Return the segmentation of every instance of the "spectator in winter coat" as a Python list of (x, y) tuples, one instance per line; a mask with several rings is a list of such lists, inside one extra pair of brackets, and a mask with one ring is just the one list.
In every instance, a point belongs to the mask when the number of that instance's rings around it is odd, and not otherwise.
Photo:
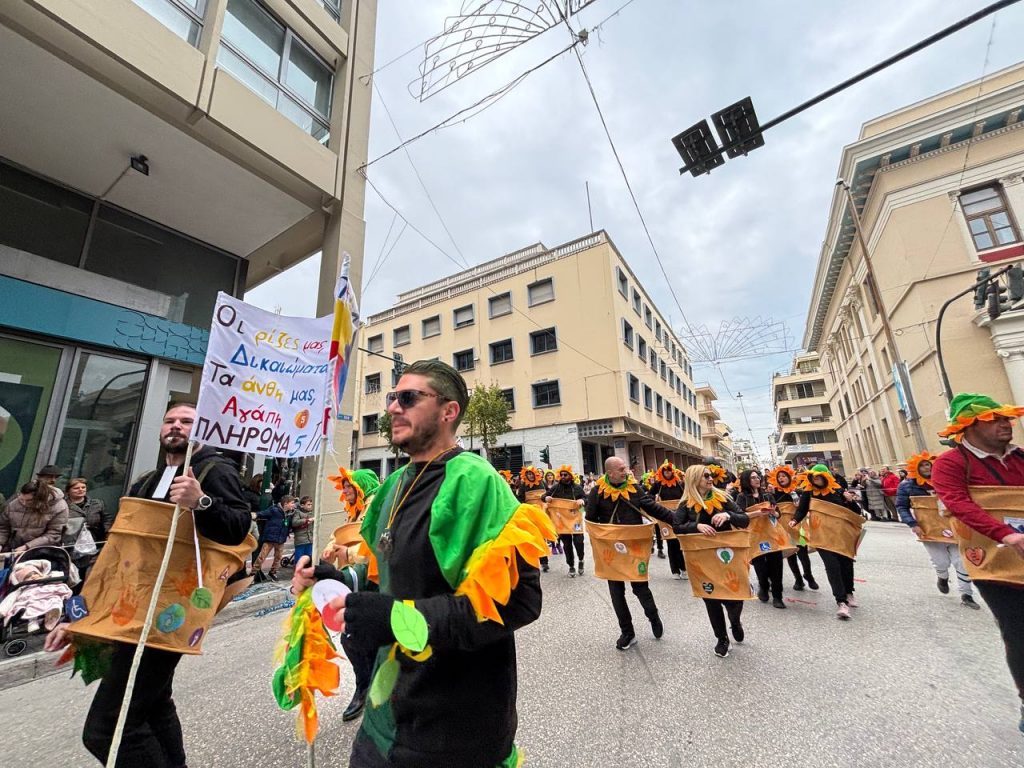
[(867, 477), (863, 479), (865, 489), (864, 494), (871, 519), (876, 520), (881, 520), (888, 519), (885, 501), (885, 496), (881, 481), (876, 470), (870, 470)]
[(0, 514), (0, 551), (12, 551), (19, 553), (31, 548), (48, 545), (61, 546), (62, 532), (68, 520), (68, 507), (63, 493), (58, 489), (40, 481), (32, 481), (23, 485), (18, 496), (10, 500)]
[(113, 524), (114, 514), (108, 515), (102, 500), (94, 497), (90, 498), (87, 493), (88, 483), (84, 477), (77, 477), (68, 481), (65, 490), (68, 507), (69, 530), (75, 518), (82, 518), (92, 535), (95, 542), (100, 543), (106, 538), (106, 533)]
[(880, 476), (883, 492), (883, 502), (888, 513), (890, 519), (897, 520), (897, 515), (895, 503), (895, 498), (900, 481), (900, 477), (891, 471), (890, 467), (887, 466), (883, 468)]
[(269, 573), (270, 580), (277, 581), (277, 576), (283, 552), (283, 547), (288, 537), (288, 519), (295, 507), (296, 500), (293, 496), (282, 496), (280, 502), (259, 513), (258, 516), (266, 520), (263, 535), (264, 542), (259, 555), (253, 566), (253, 571), (257, 582), (263, 581), (262, 565), (265, 558), (272, 552), (274, 556)]
[(292, 562), (298, 562), (300, 557), (305, 556), (312, 560), (312, 553), (313, 543), (312, 539), (313, 531), (313, 519), (314, 515), (313, 500), (312, 496), (303, 496), (291, 517), (291, 527), (295, 548)]

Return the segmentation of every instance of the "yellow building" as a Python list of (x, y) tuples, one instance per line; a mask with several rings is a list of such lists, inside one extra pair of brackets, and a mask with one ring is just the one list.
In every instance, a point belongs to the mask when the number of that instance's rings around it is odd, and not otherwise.
[[(398, 462), (378, 432), (377, 420), (385, 412), (384, 395), (393, 385), (391, 355), (401, 355), (405, 362), (439, 358), (460, 370), (471, 387), (478, 384), (502, 386), (511, 406), (511, 432), (500, 437), (489, 457), (496, 466), (516, 469), (524, 463), (539, 464), (542, 449), (549, 448), (551, 465), (571, 464), (577, 471), (600, 472), (604, 458), (618, 454), (639, 473), (668, 459), (683, 466), (699, 458), (701, 434), (689, 360), (670, 324), (603, 230), (554, 248), (537, 243), (462, 272), (400, 294), (393, 308), (368, 318), (359, 339), (373, 354), (360, 356), (355, 379), (359, 396), (353, 424), (358, 436), (355, 464), (387, 472)], [(480, 450), (471, 436), (464, 435), (465, 446)]]
[[(945, 423), (946, 405), (936, 351), (936, 316), (945, 301), (974, 284), (979, 268), (995, 269), (1021, 259), (1024, 252), (1021, 224), (1024, 220), (1024, 122), (1024, 63), (866, 122), (857, 141), (843, 149), (838, 175), (852, 190), (879, 289), (876, 295), (869, 286), (864, 256), (842, 186), (836, 186), (814, 282), (803, 347), (820, 355), (821, 367), (828, 374), (832, 418), (838, 418), (836, 430), (847, 465), (876, 466), (900, 462), (920, 448), (940, 449), (936, 435)], [(944, 316), (941, 345), (953, 391), (984, 392), (1003, 402), (1024, 402), (1024, 309), (1013, 310), (991, 323), (984, 310), (975, 310), (969, 296), (954, 302)], [(901, 359), (909, 371), (909, 393), (894, 385), (893, 369)], [(888, 320), (896, 347), (887, 341), (883, 320)], [(915, 421), (908, 395), (912, 397), (921, 418)]]
[(113, 504), (131, 477), (156, 464), (158, 428), (168, 399), (195, 400), (217, 291), (237, 296), (322, 249), (319, 310), (328, 312), (342, 251), (352, 253), (354, 284), (359, 285), (363, 235), (364, 182), (355, 170), (366, 158), (371, 87), (355, 76), (373, 70), (376, 0), (222, 0), (6, 0), (0, 3), (0, 404), (0, 431), (12, 458), (0, 470), (0, 491), (8, 495), (41, 464), (56, 463), (67, 476), (87, 475), (94, 494)]
[(843, 471), (841, 448), (836, 432), (839, 422), (832, 412), (827, 375), (820, 365), (819, 357), (816, 353), (796, 355), (790, 372), (774, 374), (772, 381), (772, 392), (777, 424), (777, 456), (782, 462), (797, 466), (812, 466), (819, 463), (830, 465), (839, 471)]

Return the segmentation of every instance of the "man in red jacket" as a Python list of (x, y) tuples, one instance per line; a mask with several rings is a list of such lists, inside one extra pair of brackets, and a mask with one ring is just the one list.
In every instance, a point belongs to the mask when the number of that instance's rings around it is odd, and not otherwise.
[(898, 522), (899, 519), (895, 505), (895, 499), (900, 481), (899, 476), (893, 472), (889, 466), (885, 466), (881, 472), (880, 477), (884, 498), (884, 503), (889, 514), (890, 519)]
[[(971, 528), (1013, 550), (1022, 558), (1021, 569), (1024, 572), (1024, 535), (987, 512), (971, 498), (969, 486), (994, 485), (1024, 487), (1024, 450), (1012, 444), (1013, 422), (1024, 414), (1024, 407), (1001, 405), (988, 396), (973, 394), (957, 394), (950, 403), (950, 425), (938, 434), (953, 439), (958, 445), (939, 456), (933, 467), (933, 485), (938, 496), (949, 512)], [(997, 620), (1005, 646), (1007, 662), (1020, 696), (1024, 700), (1024, 584), (975, 579), (975, 584)], [(1024, 733), (1024, 703), (1022, 703), (1019, 729)]]

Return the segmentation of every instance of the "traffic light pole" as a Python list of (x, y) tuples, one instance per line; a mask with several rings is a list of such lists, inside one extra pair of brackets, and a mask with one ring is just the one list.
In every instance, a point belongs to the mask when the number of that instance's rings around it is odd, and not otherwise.
[[(860, 217), (850, 189), (846, 182), (840, 179), (837, 183), (844, 191), (850, 213), (854, 223), (855, 232), (864, 257), (868, 287), (872, 294), (871, 299), (876, 303), (886, 340), (896, 362), (897, 370), (904, 364), (876, 279), (870, 254), (863, 232)], [(906, 421), (913, 434), (917, 452), (925, 451), (927, 446), (911, 389), (909, 371), (907, 371), (905, 384), (907, 403)]]

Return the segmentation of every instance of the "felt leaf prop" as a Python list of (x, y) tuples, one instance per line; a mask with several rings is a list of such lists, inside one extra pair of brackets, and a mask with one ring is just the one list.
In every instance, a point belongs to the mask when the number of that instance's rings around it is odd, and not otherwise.
[(379, 707), (390, 698), (396, 683), (400, 670), (399, 662), (395, 659), (395, 648), (393, 646), (387, 659), (378, 669), (371, 684), (369, 695), (371, 705), (375, 708)]
[(212, 607), (213, 603), (213, 594), (207, 587), (198, 587), (191, 593), (190, 601), (193, 607), (202, 610), (206, 610)]
[(73, 659), (72, 677), (80, 673), (84, 684), (88, 685), (104, 676), (110, 667), (113, 653), (113, 646), (109, 643), (79, 640), (67, 647), (57, 662), (58, 667)]
[(426, 648), (428, 641), (428, 628), (426, 620), (422, 613), (414, 606), (412, 601), (395, 601), (392, 606), (390, 621), (392, 631), (398, 643), (407, 649), (416, 653), (422, 652)]
[(276, 650), (275, 660), (278, 665), (272, 680), (272, 690), (280, 708), (287, 711), (300, 705), (299, 729), (309, 744), (315, 740), (318, 729), (318, 717), (315, 698), (316, 691), (326, 696), (335, 695), (340, 681), (340, 670), (332, 660), (339, 657), (324, 627), (319, 613), (312, 602), (312, 590), (306, 590), (299, 595), (285, 624), (285, 633)]

